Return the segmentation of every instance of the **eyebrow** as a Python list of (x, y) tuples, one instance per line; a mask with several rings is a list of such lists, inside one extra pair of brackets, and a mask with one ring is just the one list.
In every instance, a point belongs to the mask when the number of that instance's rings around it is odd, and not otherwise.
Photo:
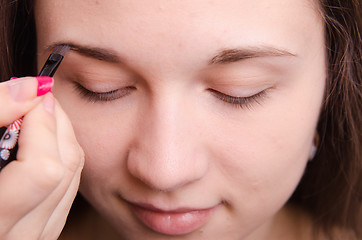
[(109, 49), (105, 49), (96, 47), (89, 47), (67, 42), (63, 42), (61, 43), (57, 43), (49, 45), (46, 49), (51, 52), (55, 47), (63, 45), (68, 45), (70, 48), (70, 50), (78, 53), (83, 56), (95, 59), (112, 63), (117, 63), (121, 62), (121, 60), (117, 54), (113, 51)]
[(235, 62), (248, 59), (266, 57), (296, 57), (297, 55), (286, 50), (272, 47), (261, 46), (263, 47), (238, 48), (221, 50), (218, 54), (211, 58), (209, 62), (210, 65), (215, 64), (223, 64)]
[[(273, 47), (265, 46), (259, 47), (237, 48), (229, 49), (225, 49), (220, 51), (213, 57), (208, 61), (208, 65), (232, 63), (243, 60), (255, 58), (268, 57), (294, 57), (298, 55), (286, 50)], [(113, 63), (120, 63), (121, 59), (114, 50), (107, 49), (96, 47), (92, 47), (84, 46), (77, 44), (66, 42), (50, 44), (46, 49), (51, 52), (55, 47), (62, 45), (66, 45), (70, 46), (70, 50), (78, 53), (86, 57), (108, 62)]]

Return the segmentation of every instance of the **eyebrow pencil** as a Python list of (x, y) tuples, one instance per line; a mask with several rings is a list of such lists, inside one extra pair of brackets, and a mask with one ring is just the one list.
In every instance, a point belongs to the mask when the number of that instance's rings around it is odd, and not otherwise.
[[(21, 125), (24, 118), (16, 119), (12, 124), (10, 124), (3, 135), (0, 140), (0, 171), (9, 163), (16, 158), (17, 146), (17, 142), (20, 132)], [(53, 77), (56, 71), (59, 66), (65, 55), (70, 49), (70, 45), (57, 45), (49, 56), (38, 76), (46, 76)]]

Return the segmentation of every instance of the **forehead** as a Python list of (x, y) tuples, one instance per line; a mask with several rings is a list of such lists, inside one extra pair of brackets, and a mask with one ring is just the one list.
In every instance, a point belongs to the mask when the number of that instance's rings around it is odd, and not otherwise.
[(119, 48), (132, 49), (136, 46), (167, 51), (171, 48), (187, 46), (190, 51), (206, 48), (218, 48), (224, 44), (233, 47), (244, 45), (262, 44), (280, 46), (290, 46), (291, 50), (298, 52), (302, 46), (309, 45), (315, 32), (320, 33), (322, 28), (322, 22), (314, 3), (309, 0), (200, 0), (185, 0), (181, 1), (171, 0), (139, 0), (135, 1), (117, 0), (61, 0), (36, 0), (35, 12), (39, 46), (45, 46), (54, 41), (68, 40), (80, 42), (86, 45), (105, 45), (117, 50)]

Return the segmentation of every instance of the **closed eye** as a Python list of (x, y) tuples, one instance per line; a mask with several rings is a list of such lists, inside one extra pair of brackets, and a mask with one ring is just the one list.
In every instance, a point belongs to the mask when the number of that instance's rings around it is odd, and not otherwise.
[(239, 97), (231, 96), (216, 90), (212, 89), (208, 89), (212, 94), (213, 95), (220, 100), (233, 106), (239, 107), (243, 109), (245, 108), (250, 109), (255, 105), (253, 104), (261, 104), (263, 99), (267, 96), (267, 89), (266, 89), (255, 94), (250, 96), (244, 97)]
[(80, 94), (81, 96), (90, 102), (94, 103), (97, 102), (106, 102), (113, 101), (126, 96), (130, 94), (132, 91), (136, 89), (135, 87), (131, 86), (126, 87), (109, 91), (105, 92), (96, 92), (92, 91), (77, 83), (76, 82), (75, 88)]

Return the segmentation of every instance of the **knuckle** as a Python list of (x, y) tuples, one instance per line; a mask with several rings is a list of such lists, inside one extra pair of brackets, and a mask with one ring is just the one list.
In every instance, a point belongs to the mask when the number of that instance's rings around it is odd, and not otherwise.
[(69, 159), (67, 161), (67, 169), (73, 173), (77, 171), (80, 166), (80, 161), (79, 157), (76, 157), (72, 156), (74, 157), (69, 157)]
[(79, 144), (78, 146), (80, 154), (80, 167), (83, 168), (85, 161), (85, 154), (83, 149)]
[(61, 154), (63, 157), (63, 161), (68, 170), (73, 173), (77, 171), (78, 169), (83, 168), (84, 162), (84, 153), (82, 149), (76, 141), (74, 140), (75, 141), (71, 141), (70, 145), (68, 146), (66, 151)]
[(43, 190), (49, 190), (53, 189), (57, 186), (59, 185), (63, 178), (64, 174), (64, 169), (62, 165), (49, 159), (44, 159), (42, 166), (41, 164), (41, 169), (35, 173), (32, 177), (33, 177), (34, 183), (37, 187)]

